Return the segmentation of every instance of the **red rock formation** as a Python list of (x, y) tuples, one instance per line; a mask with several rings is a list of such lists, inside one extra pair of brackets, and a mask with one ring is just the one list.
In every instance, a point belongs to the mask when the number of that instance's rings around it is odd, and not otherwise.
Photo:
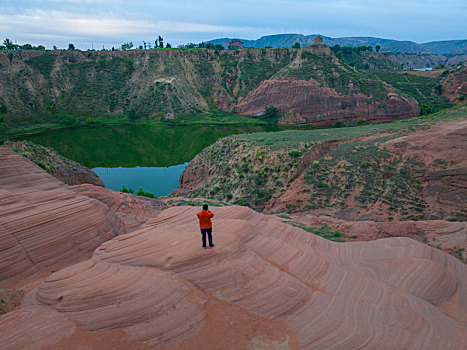
[[(90, 260), (65, 269), (50, 276), (28, 297), (21, 308), (0, 317), (0, 341), (8, 350), (31, 344), (49, 344), (50, 349), (57, 349), (81, 334), (79, 345), (86, 346), (90, 344), (86, 339), (101, 338), (104, 349), (110, 334), (118, 334), (119, 341), (127, 347), (171, 345), (183, 348), (216, 348), (217, 344), (206, 341), (205, 335), (221, 332), (228, 349), (244, 349), (253, 347), (259, 341), (269, 345), (274, 341), (294, 349), (360, 348), (375, 349), (464, 349), (467, 345), (467, 266), (450, 256), (428, 246), (407, 238), (392, 238), (369, 242), (334, 243), (244, 207), (215, 208), (214, 231), (215, 249), (202, 250), (195, 214), (200, 208), (172, 207), (147, 222), (144, 228), (129, 234), (117, 237), (101, 245)], [(242, 336), (231, 332), (243, 311), (258, 319), (282, 322), (283, 328), (276, 331), (284, 338), (277, 340), (277, 334), (265, 334), (262, 328), (251, 330)], [(220, 302), (226, 307), (213, 308), (212, 304)], [(208, 321), (216, 318), (221, 321), (215, 324)], [(44, 337), (53, 331), (54, 337)], [(12, 333), (23, 335), (13, 338)]]
[(160, 200), (136, 196), (132, 194), (124, 193), (87, 184), (72, 186), (74, 191), (80, 194), (99, 201), (107, 206), (113, 216), (117, 217), (123, 225), (120, 229), (124, 232), (130, 232), (138, 228), (142, 225), (149, 219), (154, 217), (162, 210), (167, 208), (167, 205), (160, 201)]
[(467, 261), (467, 222), (450, 222), (442, 220), (402, 221), (381, 222), (369, 221), (347, 221), (329, 217), (330, 216), (320, 216), (306, 215), (297, 219), (297, 221), (308, 226), (320, 226), (325, 223), (350, 236), (359, 241), (371, 241), (383, 238), (396, 237), (408, 237), (425, 243), (433, 247), (449, 253), (463, 261)]
[(444, 96), (448, 98), (451, 102), (455, 103), (459, 103), (461, 104), (466, 103), (465, 98), (467, 94), (467, 67), (458, 70), (448, 75), (446, 79), (442, 83), (442, 92)]
[(464, 211), (463, 215), (467, 215), (465, 208), (467, 193), (467, 120), (436, 124), (429, 129), (413, 133), (407, 136), (389, 141), (381, 146), (387, 148), (395, 154), (400, 154), (404, 159), (413, 158), (424, 163), (428, 171), (418, 177), (424, 186), (423, 197), (429, 206), (426, 212), (428, 218), (433, 219), (445, 218), (451, 215), (453, 210)]
[(22, 154), (33, 162), (41, 166), (52, 175), (63, 182), (69, 185), (90, 184), (104, 187), (104, 183), (94, 171), (72, 160), (66, 158), (60, 155), (55, 151), (44, 146), (30, 143), (7, 141), (3, 146), (11, 149), (18, 153)]
[[(426, 203), (425, 218), (432, 220), (440, 219), (457, 218), (463, 220), (467, 214), (466, 209), (467, 187), (467, 137), (467, 120), (437, 123), (428, 129), (415, 132), (407, 136), (391, 140), (380, 145), (380, 148), (388, 149), (394, 158), (418, 160), (427, 172), (414, 174), (423, 187), (423, 199)], [(302, 190), (309, 185), (305, 182), (302, 170), (315, 159), (319, 159), (320, 152), (315, 155), (315, 150), (326, 149), (330, 147), (328, 142), (313, 148), (303, 159), (303, 164), (299, 163), (292, 182), (283, 193), (278, 193), (270, 200), (265, 208), (264, 212), (269, 213), (287, 212), (287, 206), (301, 200), (305, 204), (309, 199), (309, 193)], [(377, 210), (377, 203), (372, 206), (362, 208), (359, 202), (350, 196), (346, 200), (344, 209), (335, 209), (317, 210), (321, 213), (327, 213), (346, 220), (375, 220), (379, 221), (385, 218), (374, 214)], [(201, 185), (195, 181), (195, 169), (188, 167), (194, 174), (190, 174), (191, 182), (187, 183), (187, 190), (192, 192)], [(181, 182), (181, 188), (186, 184)], [(210, 174), (211, 178), (217, 174)], [(387, 216), (395, 215), (392, 213)]]
[(255, 116), (264, 113), (265, 106), (275, 105), (279, 114), (286, 114), (279, 122), (287, 124), (304, 124), (308, 123), (319, 124), (331, 124), (338, 120), (354, 118), (380, 122), (389, 121), (403, 117), (410, 117), (419, 115), (419, 107), (415, 101), (392, 92), (388, 92), (388, 97), (381, 101), (375, 102), (369, 97), (362, 94), (354, 95), (341, 95), (331, 88), (322, 87), (318, 82), (312, 79), (308, 81), (296, 80), (284, 78), (283, 80), (265, 80), (245, 97), (240, 99), (233, 109), (237, 114)]
[[(105, 198), (111, 196), (112, 191), (90, 185), (74, 190), (47, 173), (27, 159), (8, 149), (0, 147), (0, 283), (11, 284), (39, 274), (48, 274), (73, 263), (89, 258), (96, 247), (119, 234), (126, 233), (128, 228), (135, 228), (141, 226), (142, 218), (137, 216), (132, 217), (124, 212), (125, 201), (121, 200), (117, 206), (117, 199), (113, 199), (114, 205), (109, 205), (110, 198), (106, 203)], [(139, 204), (141, 208), (148, 209), (146, 220), (149, 215), (154, 216), (157, 211), (149, 204)], [(93, 191), (100, 194), (93, 197), (99, 197), (100, 201), (91, 199)], [(147, 203), (135, 198), (133, 202)], [(89, 194), (87, 196), (78, 193)], [(137, 207), (137, 203), (132, 206)]]

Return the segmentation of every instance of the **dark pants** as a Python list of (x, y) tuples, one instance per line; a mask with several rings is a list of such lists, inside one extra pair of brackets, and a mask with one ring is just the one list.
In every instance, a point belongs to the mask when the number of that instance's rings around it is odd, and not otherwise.
[(212, 246), (212, 227), (208, 229), (205, 229), (201, 228), (201, 232), (202, 236), (203, 247), (206, 247), (206, 234), (208, 235), (209, 243), (210, 246)]

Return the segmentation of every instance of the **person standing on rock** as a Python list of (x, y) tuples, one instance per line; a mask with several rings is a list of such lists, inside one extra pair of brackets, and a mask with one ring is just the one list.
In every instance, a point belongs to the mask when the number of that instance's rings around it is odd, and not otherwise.
[(203, 210), (197, 214), (199, 221), (202, 238), (203, 248), (206, 249), (206, 234), (208, 235), (209, 243), (209, 248), (213, 248), (215, 246), (212, 242), (212, 225), (211, 218), (215, 217), (214, 216), (212, 212), (208, 210), (208, 206), (209, 205), (205, 204), (203, 206)]

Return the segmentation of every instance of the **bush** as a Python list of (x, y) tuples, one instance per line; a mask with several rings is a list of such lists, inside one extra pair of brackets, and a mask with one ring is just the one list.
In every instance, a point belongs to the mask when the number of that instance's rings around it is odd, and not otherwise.
[(278, 116), (277, 108), (276, 107), (271, 105), (272, 106), (266, 106), (265, 108), (265, 112), (264, 116), (269, 118), (273, 118)]
[(299, 158), (302, 154), (302, 152), (298, 151), (300, 150), (294, 149), (290, 151), (289, 154), (292, 158)]
[(425, 104), (422, 104), (421, 109), (421, 115), (427, 115), (431, 113), (431, 109), (429, 105)]
[(7, 111), (7, 106), (5, 102), (2, 102), (0, 105), (0, 114), (5, 114)]
[(136, 192), (137, 196), (142, 196), (150, 198), (157, 198), (153, 193), (146, 191), (145, 191), (140, 187), (137, 193)]
[(127, 186), (123, 185), (121, 190), (119, 191), (125, 193), (129, 193), (133, 194), (134, 193), (132, 189), (130, 187), (129, 189), (125, 187)]

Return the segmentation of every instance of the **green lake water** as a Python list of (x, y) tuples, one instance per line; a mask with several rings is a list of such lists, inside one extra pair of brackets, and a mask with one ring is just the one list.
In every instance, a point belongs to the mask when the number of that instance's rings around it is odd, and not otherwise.
[(87, 167), (92, 169), (101, 177), (106, 187), (119, 191), (123, 185), (130, 187), (136, 192), (140, 187), (159, 196), (166, 195), (178, 187), (178, 178), (190, 160), (201, 151), (219, 139), (233, 134), (272, 131), (279, 131), (278, 127), (251, 126), (253, 127), (210, 126), (94, 126), (54, 130), (31, 135), (17, 137), (18, 140), (28, 140), (53, 149), (65, 157), (74, 160)]

